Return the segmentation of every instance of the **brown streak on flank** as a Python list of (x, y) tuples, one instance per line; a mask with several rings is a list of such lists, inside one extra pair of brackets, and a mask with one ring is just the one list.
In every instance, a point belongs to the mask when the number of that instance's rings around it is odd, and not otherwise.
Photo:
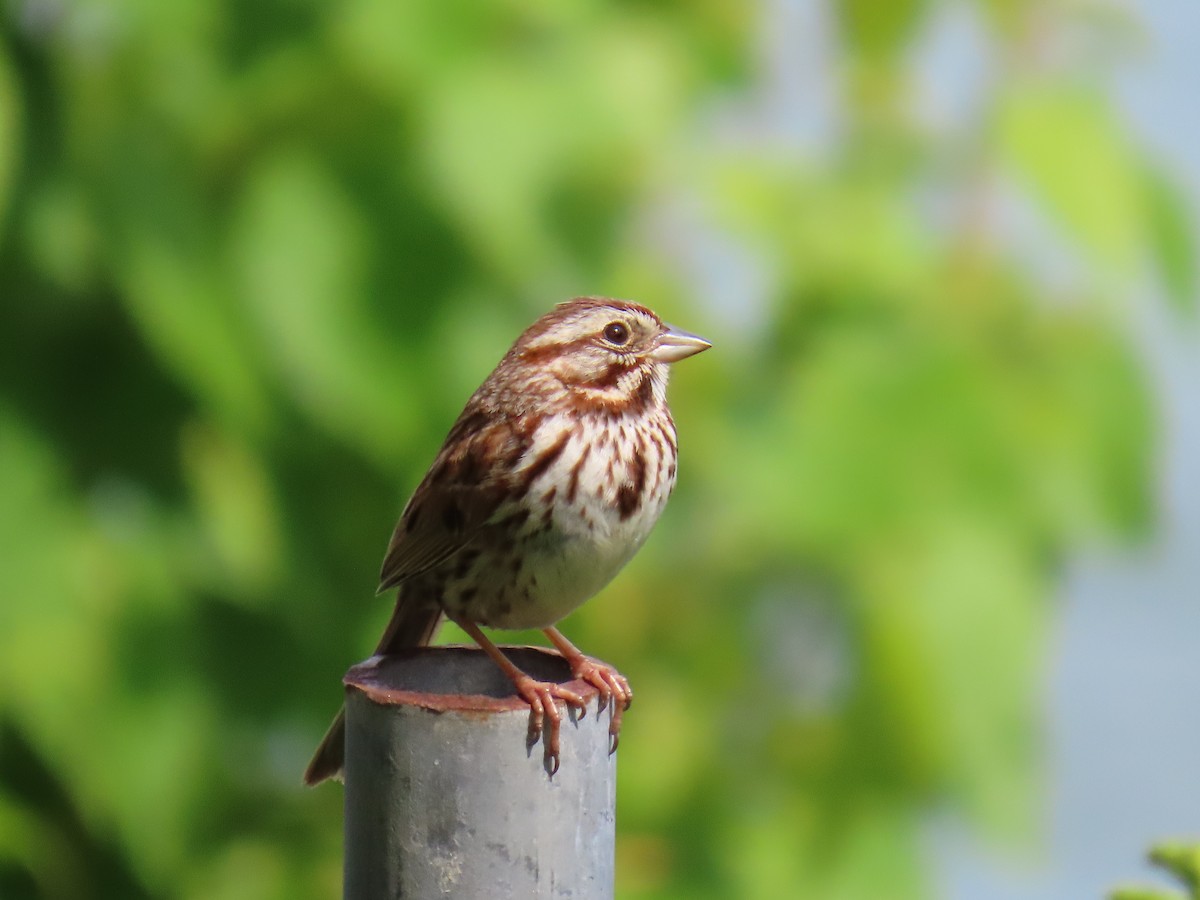
[(674, 434), (673, 422), (668, 417), (665, 421), (661, 420), (658, 423), (659, 432), (670, 447), (673, 454), (677, 454), (678, 449), (676, 440)]
[(655, 449), (655, 477), (652, 492), (657, 493), (662, 485), (663, 480), (666, 470), (666, 462), (668, 454), (659, 436), (655, 432), (650, 432), (649, 438)]
[(645, 488), (647, 472), (645, 457), (645, 443), (639, 433), (637, 444), (633, 453), (627, 463), (627, 472), (638, 496), (640, 498)]
[(661, 472), (662, 468), (661, 464), (661, 460), (667, 456), (667, 452), (659, 436), (651, 431), (649, 438), (655, 449), (656, 453), (656, 457), (660, 462), (657, 468)]
[(623, 484), (618, 490), (616, 496), (616, 500), (620, 518), (623, 521), (631, 517), (636, 511), (639, 505), (639, 493), (629, 484)]
[(621, 521), (629, 518), (642, 504), (647, 475), (645, 456), (645, 443), (639, 432), (637, 445), (626, 463), (626, 473), (629, 480), (618, 489), (616, 499)]
[(569, 478), (566, 496), (566, 500), (568, 504), (573, 504), (576, 496), (580, 475), (583, 468), (590, 453), (591, 449), (591, 445), (585, 445), (581, 454), (572, 467)]
[(530, 485), (551, 466), (562, 453), (571, 437), (570, 429), (564, 429), (560, 436), (535, 459), (524, 471), (520, 473), (524, 487), (526, 491)]

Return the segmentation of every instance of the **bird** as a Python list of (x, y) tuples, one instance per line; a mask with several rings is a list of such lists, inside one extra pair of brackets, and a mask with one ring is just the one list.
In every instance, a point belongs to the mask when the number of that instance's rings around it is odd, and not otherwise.
[[(542, 630), (569, 665), (573, 676), (599, 690), (598, 711), (611, 702), (610, 753), (617, 748), (622, 714), (634, 697), (628, 682), (614, 667), (581, 653), (554, 625), (606, 586), (642, 546), (662, 512), (676, 482), (678, 442), (666, 395), (670, 365), (712, 347), (710, 341), (667, 324), (647, 307), (625, 300), (585, 295), (559, 304), (528, 327), (469, 399), (394, 527), (380, 571), (379, 592), (397, 590), (394, 612), (376, 650), (376, 656), (429, 644), (444, 619), (456, 623), (501, 669), (530, 707), (530, 741), (543, 740), (545, 764), (552, 777), (560, 763), (558, 699), (583, 713), (585, 699), (567, 685), (539, 681), (519, 670), (479, 628)], [(303, 774), (309, 786), (342, 775), (346, 723), (342, 707)]]

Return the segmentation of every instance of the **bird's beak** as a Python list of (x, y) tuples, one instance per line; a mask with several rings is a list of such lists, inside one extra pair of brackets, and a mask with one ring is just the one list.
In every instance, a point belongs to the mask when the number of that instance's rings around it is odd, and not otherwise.
[(660, 335), (658, 345), (650, 354), (652, 358), (659, 362), (672, 363), (704, 351), (712, 346), (708, 340), (678, 328), (668, 325), (664, 333)]

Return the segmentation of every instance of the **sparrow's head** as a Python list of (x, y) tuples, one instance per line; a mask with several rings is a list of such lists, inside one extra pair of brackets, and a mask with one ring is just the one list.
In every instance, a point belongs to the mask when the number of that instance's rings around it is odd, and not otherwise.
[(561, 304), (534, 323), (517, 341), (512, 352), (523, 363), (540, 367), (568, 387), (589, 391), (622, 393), (635, 391), (645, 378), (656, 377), (665, 385), (666, 365), (703, 351), (712, 345), (707, 340), (665, 324), (650, 310), (633, 302), (595, 297), (581, 297)]

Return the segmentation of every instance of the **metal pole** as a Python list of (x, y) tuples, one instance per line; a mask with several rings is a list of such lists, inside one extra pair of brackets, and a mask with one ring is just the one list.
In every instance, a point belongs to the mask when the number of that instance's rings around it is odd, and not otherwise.
[[(613, 897), (616, 759), (608, 754), (608, 712), (596, 715), (596, 689), (577, 681), (571, 686), (590, 701), (581, 722), (564, 716), (561, 733), (561, 766), (552, 779), (544, 766), (542, 745), (527, 746), (528, 708), (490, 659), (474, 647), (434, 647), (371, 659), (347, 672), (345, 784), (345, 900), (426, 900), (448, 896), (461, 900), (492, 900), (571, 897), (575, 900), (609, 900)], [(503, 649), (522, 670), (543, 681), (571, 681), (567, 663), (556, 652), (532, 647)]]

